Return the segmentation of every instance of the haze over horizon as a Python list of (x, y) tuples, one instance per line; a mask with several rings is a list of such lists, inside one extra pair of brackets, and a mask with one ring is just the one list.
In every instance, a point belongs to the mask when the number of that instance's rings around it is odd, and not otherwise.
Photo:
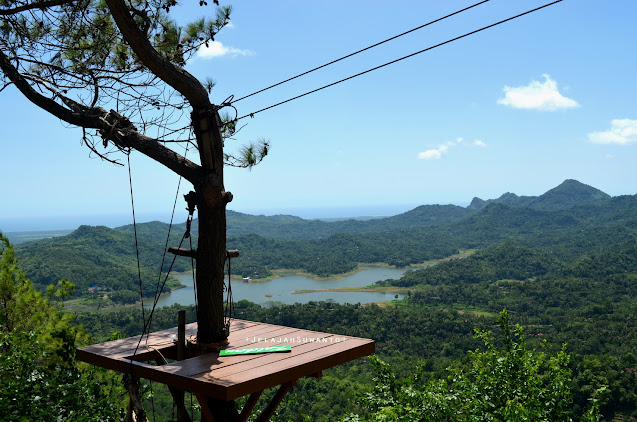
[[(82, 225), (101, 225), (113, 228), (125, 225), (132, 224), (132, 213), (115, 214), (60, 215), (44, 217), (16, 218), (0, 218), (0, 231), (7, 232), (39, 231), (46, 230), (73, 230)], [(276, 215), (290, 215), (306, 219), (336, 219), (378, 217), (388, 217), (406, 212), (423, 205), (447, 205), (451, 203), (415, 204), (387, 204), (376, 206), (329, 207), (305, 208), (301, 207), (284, 209), (241, 210), (227, 209), (246, 214), (271, 216)], [(136, 213), (136, 223), (159, 221), (166, 223), (170, 222), (170, 215), (163, 213)], [(504, 192), (492, 198), (479, 198), (485, 200), (496, 199), (505, 194), (512, 193), (518, 196), (539, 196), (554, 188), (574, 179), (567, 179), (561, 183), (537, 194), (532, 194), (517, 192)], [(185, 221), (185, 212), (176, 209), (174, 223), (181, 223)], [(474, 195), (471, 199), (458, 203), (450, 204), (465, 207), (470, 205), (472, 199), (478, 197)]]

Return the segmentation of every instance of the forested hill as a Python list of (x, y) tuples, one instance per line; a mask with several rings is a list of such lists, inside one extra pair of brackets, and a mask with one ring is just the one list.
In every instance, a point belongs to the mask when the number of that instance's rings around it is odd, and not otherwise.
[[(324, 237), (339, 233), (348, 233), (352, 234), (398, 230), (414, 227), (431, 227), (442, 226), (465, 218), (478, 212), (488, 205), (494, 203), (543, 211), (555, 211), (568, 209), (575, 206), (599, 204), (611, 198), (609, 195), (597, 189), (574, 180), (568, 180), (539, 196), (518, 196), (512, 193), (506, 193), (499, 198), (485, 201), (475, 197), (470, 206), (464, 207), (453, 205), (422, 205), (399, 215), (362, 221), (354, 219), (330, 222), (319, 220), (310, 220), (288, 215), (258, 216), (245, 214), (229, 210), (227, 214), (228, 236), (236, 237), (248, 234), (256, 234), (270, 239), (291, 240), (306, 240)], [(126, 226), (126, 230), (132, 230), (132, 226)]]
[(513, 193), (508, 192), (496, 199), (485, 200), (475, 197), (472, 201), (468, 209), (478, 210), (483, 208), (487, 205), (493, 203), (498, 203), (514, 207), (524, 207), (537, 210), (552, 211), (567, 209), (575, 206), (596, 204), (604, 201), (610, 199), (609, 195), (595, 188), (572, 179), (568, 179), (558, 186), (539, 196), (519, 196)]
[[(240, 249), (242, 255), (233, 262), (233, 274), (256, 277), (266, 276), (274, 269), (297, 269), (323, 276), (338, 274), (355, 269), (359, 262), (382, 262), (402, 267), (452, 255), (463, 249), (483, 248), (512, 240), (524, 246), (549, 251), (558, 259), (570, 262), (619, 242), (634, 241), (637, 237), (637, 195), (591, 201), (591, 187), (582, 198), (583, 205), (550, 211), (491, 203), (480, 209), (469, 209), (453, 206), (423, 206), (398, 216), (368, 221), (322, 222), (283, 216), (272, 217), (252, 216), (230, 213), (230, 225), (253, 228), (262, 233), (228, 237), (228, 247)], [(40, 288), (64, 278), (76, 284), (78, 294), (84, 294), (91, 285), (127, 292), (123, 298), (133, 299), (138, 290), (136, 258), (132, 226), (113, 228), (83, 226), (69, 235), (18, 245), (16, 253), (26, 274)], [(168, 228), (165, 223), (153, 222), (137, 226), (145, 291), (152, 291), (157, 280)], [(577, 196), (583, 185), (568, 181), (536, 199), (547, 207), (560, 208)], [(280, 240), (266, 234), (276, 230), (307, 234), (309, 240)], [(177, 246), (185, 230), (184, 224), (173, 226), (169, 246)], [(321, 227), (342, 227), (342, 232), (324, 236), (316, 231)], [(179, 257), (173, 270), (182, 271), (190, 268), (190, 261)], [(172, 256), (163, 264), (166, 271)]]
[(455, 205), (423, 205), (414, 209), (395, 216), (365, 220), (350, 219), (330, 222), (313, 219), (309, 220), (287, 215), (263, 216), (255, 216), (232, 211), (227, 211), (228, 227), (228, 236), (241, 236), (245, 234), (255, 234), (272, 239), (291, 240), (300, 240), (315, 239), (339, 233), (358, 233), (375, 232), (402, 229), (413, 226), (440, 226), (463, 218), (474, 213), (469, 209)]

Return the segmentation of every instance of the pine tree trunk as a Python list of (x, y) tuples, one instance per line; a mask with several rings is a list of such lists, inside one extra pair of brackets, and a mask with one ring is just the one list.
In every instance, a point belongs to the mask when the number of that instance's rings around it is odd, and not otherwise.
[(231, 196), (224, 191), (223, 178), (223, 141), (220, 130), (220, 119), (213, 105), (193, 111), (192, 119), (197, 141), (203, 173), (199, 182), (196, 186), (199, 226), (197, 269), (198, 329), (198, 342), (203, 344), (223, 341), (228, 337), (224, 325), (223, 288), (226, 253), (226, 224), (225, 207)]
[[(198, 307), (197, 315), (198, 329), (197, 339), (199, 344), (205, 344), (221, 342), (227, 339), (228, 333), (225, 329), (223, 292), (224, 286), (224, 271), (226, 256), (226, 206), (233, 196), (225, 191), (223, 183), (223, 141), (220, 131), (220, 119), (215, 109), (211, 107), (206, 109), (195, 110), (192, 115), (203, 171), (200, 184), (196, 185), (199, 226), (199, 232), (196, 274)], [(221, 422), (233, 422), (239, 417), (233, 401), (225, 401), (209, 398), (207, 401), (215, 420)]]
[(224, 268), (226, 256), (226, 227), (225, 204), (221, 192), (207, 186), (203, 186), (197, 191), (199, 210), (198, 209), (199, 229), (198, 252), (196, 279), (198, 304), (197, 318), (198, 324), (198, 342), (203, 344), (224, 341), (227, 337), (224, 325), (223, 286), (224, 282)]

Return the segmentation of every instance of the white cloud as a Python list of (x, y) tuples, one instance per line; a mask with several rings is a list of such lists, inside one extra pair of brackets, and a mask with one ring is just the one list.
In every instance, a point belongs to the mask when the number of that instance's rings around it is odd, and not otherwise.
[(625, 119), (613, 119), (611, 122), (611, 126), (610, 130), (602, 132), (593, 132), (587, 135), (590, 142), (600, 144), (627, 145), (637, 143), (637, 120)]
[(443, 144), (441, 144), (436, 148), (434, 148), (418, 153), (418, 159), (430, 160), (439, 159), (446, 155), (451, 147), (460, 146), (465, 145), (465, 147), (470, 147), (472, 143), (472, 145), (480, 147), (485, 147), (486, 145), (483, 141), (479, 140), (475, 140), (470, 144), (463, 143), (464, 138), (459, 137), (454, 141), (449, 141)]
[(431, 149), (427, 150), (418, 154), (418, 158), (427, 160), (438, 159), (442, 158), (442, 156), (448, 152), (449, 146), (453, 146), (456, 144), (453, 142), (447, 142), (446, 144), (442, 144), (437, 147), (439, 148)]
[(212, 41), (207, 44), (209, 46), (203, 45), (198, 49), (197, 53), (197, 57), (206, 58), (204, 59), (226, 56), (251, 56), (255, 54), (253, 51), (245, 49), (245, 50), (240, 49), (232, 47), (228, 47), (224, 45), (218, 41)]
[(549, 74), (543, 74), (544, 82), (537, 81), (533, 81), (527, 86), (514, 87), (504, 86), (505, 98), (498, 99), (497, 103), (519, 109), (531, 109), (543, 111), (553, 111), (572, 108), (580, 106), (578, 102), (572, 99), (563, 96), (559, 91), (557, 86), (557, 82), (550, 78)]
[(443, 151), (439, 148), (440, 149), (433, 149), (427, 150), (418, 154), (418, 158), (421, 159), (429, 160), (436, 159), (440, 159), (445, 151)]

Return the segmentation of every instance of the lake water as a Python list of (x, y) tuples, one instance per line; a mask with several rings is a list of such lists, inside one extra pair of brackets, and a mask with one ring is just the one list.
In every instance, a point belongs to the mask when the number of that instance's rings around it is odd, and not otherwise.
[[(277, 303), (289, 304), (300, 303), (306, 303), (310, 301), (333, 301), (337, 303), (367, 303), (394, 300), (397, 293), (389, 292), (319, 292), (292, 294), (296, 290), (307, 290), (328, 289), (346, 287), (358, 287), (370, 285), (377, 281), (391, 278), (398, 279), (406, 270), (381, 267), (371, 267), (361, 266), (362, 271), (346, 276), (341, 279), (325, 280), (317, 280), (304, 276), (291, 273), (283, 273), (280, 277), (270, 281), (246, 283), (240, 280), (232, 280), (232, 286), (233, 300), (237, 302), (244, 299), (262, 305)], [(194, 293), (192, 275), (177, 275), (176, 278), (180, 280), (185, 287), (173, 291), (162, 296), (159, 300), (157, 306), (169, 306), (174, 304), (189, 305), (194, 304)], [(405, 296), (399, 293), (397, 298), (401, 299)]]

